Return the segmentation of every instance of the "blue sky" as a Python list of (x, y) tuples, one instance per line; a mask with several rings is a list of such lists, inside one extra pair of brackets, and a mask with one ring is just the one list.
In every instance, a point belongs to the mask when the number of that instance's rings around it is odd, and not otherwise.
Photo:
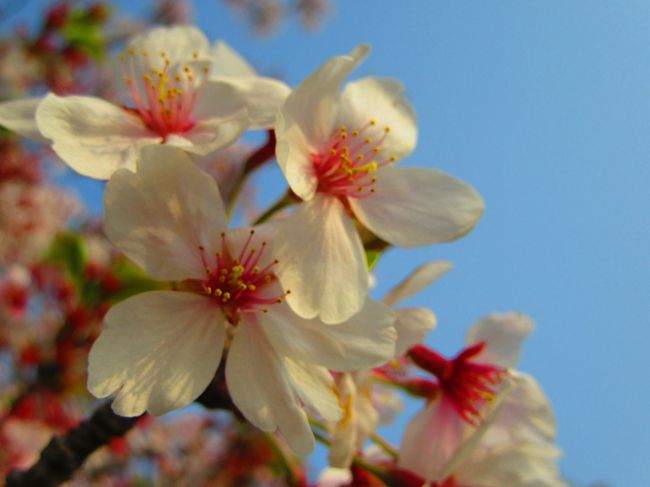
[[(452, 260), (456, 269), (409, 303), (433, 307), (440, 323), (427, 342), (450, 355), (460, 348), (465, 331), (480, 316), (493, 311), (519, 310), (531, 314), (538, 326), (526, 344), (520, 368), (536, 376), (553, 402), (558, 420), (560, 446), (566, 451), (561, 466), (568, 479), (585, 484), (602, 480), (619, 487), (650, 486), (650, 423), (646, 420), (650, 407), (650, 361), (646, 344), (650, 335), (650, 218), (650, 164), (650, 2), (639, 0), (620, 2), (597, 0), (476, 0), (470, 1), (412, 0), (405, 2), (378, 0), (371, 2), (339, 1), (320, 32), (308, 35), (292, 21), (269, 39), (252, 38), (245, 24), (216, 1), (195, 2), (195, 18), (211, 39), (224, 38), (263, 72), (280, 74), (291, 84), (297, 84), (328, 57), (347, 52), (358, 43), (369, 42), (374, 52), (355, 75), (393, 76), (403, 81), (419, 116), (418, 149), (403, 165), (436, 167), (475, 185), (486, 201), (486, 214), (475, 230), (459, 242), (422, 249), (390, 251), (377, 268), (380, 294), (415, 266), (431, 259)], [(84, 184), (82, 192), (94, 206), (99, 200), (95, 184)], [(35, 2), (19, 16), (26, 19), (41, 2)], [(393, 442), (399, 439), (399, 427), (387, 432)]]

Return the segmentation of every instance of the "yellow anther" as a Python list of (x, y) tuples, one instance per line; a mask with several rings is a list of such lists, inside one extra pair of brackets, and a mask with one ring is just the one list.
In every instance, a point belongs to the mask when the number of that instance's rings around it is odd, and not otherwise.
[(364, 188), (361, 186), (360, 185), (357, 189), (358, 192), (362, 192)]
[(392, 162), (395, 162), (397, 160), (396, 156), (392, 156), (388, 159)]
[(254, 273), (258, 273), (260, 270), (261, 269), (257, 266), (255, 266), (252, 268), (252, 272)]
[(167, 55), (165, 51), (163, 50), (164, 51), (160, 51), (160, 56), (164, 58)]
[(148, 55), (148, 51), (147, 51), (143, 49), (142, 51), (141, 49), (141, 55), (145, 57), (149, 56)]
[(375, 188), (371, 188), (370, 191), (371, 193), (375, 193), (376, 191), (376, 189)]
[(385, 132), (388, 133), (391, 131), (391, 127), (390, 126), (386, 126), (385, 128)]
[(337, 154), (337, 150), (335, 148), (331, 148), (333, 149), (330, 149), (330, 153), (331, 155), (335, 155)]
[(281, 304), (283, 300), (281, 298), (277, 298), (276, 301), (277, 304)]
[(376, 183), (377, 179), (378, 178), (375, 177), (371, 178), (371, 183)]
[(212, 294), (212, 288), (208, 286), (207, 285), (206, 290), (207, 294), (210, 295)]
[(268, 308), (264, 308), (263, 307), (262, 312), (266, 314), (267, 313), (269, 312)]
[(265, 283), (266, 281), (267, 283), (271, 281), (272, 279), (271, 275), (268, 274), (264, 276)]
[(374, 153), (378, 153), (380, 151), (379, 147), (375, 147), (372, 149)]
[(371, 137), (367, 137), (364, 141), (365, 144), (370, 144), (372, 142), (372, 138)]
[(223, 294), (223, 298), (226, 300), (230, 299), (231, 297), (230, 293), (228, 292), (224, 292)]
[(191, 72), (190, 71), (190, 70), (189, 66), (185, 65), (183, 68), (183, 71), (187, 73)]
[(221, 276), (218, 278), (219, 282), (224, 283), (226, 281), (226, 277), (222, 275), (223, 276)]
[(124, 61), (126, 58), (124, 54), (120, 54), (119, 56), (119, 60), (122, 61)]
[(377, 122), (375, 119), (371, 119), (370, 122), (370, 124), (374, 126), (375, 124), (376, 126)]
[(203, 74), (208, 74), (209, 72), (209, 67), (206, 66), (202, 68), (202, 71), (205, 73)]
[(285, 292), (286, 296), (287, 295), (291, 294), (291, 290), (289, 289), (288, 288)]
[(131, 47), (131, 48), (128, 49), (128, 53), (131, 55), (135, 55), (136, 53), (135, 49)]
[(183, 79), (182, 78), (180, 75), (176, 75), (175, 77), (175, 81), (178, 82), (179, 82)]
[(352, 133), (352, 136), (355, 137), (359, 135), (359, 131), (358, 130), (354, 130)]
[(214, 292), (214, 294), (216, 297), (220, 297), (223, 293), (223, 292), (220, 288), (216, 288)]
[(206, 266), (204, 269), (207, 274), (211, 274), (211, 272), (210, 268)]
[(143, 75), (143, 81), (149, 84), (152, 84), (152, 78), (148, 75), (144, 74), (146, 75)]
[(248, 284), (247, 289), (250, 291), (254, 291), (256, 290), (256, 286), (253, 284)]
[(358, 161), (359, 161), (363, 160), (364, 156), (365, 155), (361, 154), (357, 156), (356, 159)]
[(194, 59), (196, 59), (200, 56), (199, 55), (198, 51), (193, 51), (192, 55)]

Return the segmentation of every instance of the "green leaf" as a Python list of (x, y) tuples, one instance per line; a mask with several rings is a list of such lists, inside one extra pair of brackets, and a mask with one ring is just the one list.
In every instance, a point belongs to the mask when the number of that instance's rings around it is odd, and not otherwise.
[(369, 249), (365, 251), (368, 270), (372, 270), (375, 266), (379, 260), (383, 252), (382, 250), (373, 249)]
[(80, 235), (75, 234), (71, 232), (65, 232), (58, 235), (53, 242), (46, 257), (46, 261), (63, 265), (67, 270), (72, 278), (79, 281), (83, 278), (83, 272), (87, 258), (87, 250), (85, 244)]

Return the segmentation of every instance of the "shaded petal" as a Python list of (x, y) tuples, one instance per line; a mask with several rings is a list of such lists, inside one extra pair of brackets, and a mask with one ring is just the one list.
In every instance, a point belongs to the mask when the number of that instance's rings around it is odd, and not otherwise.
[(3, 102), (0, 105), (0, 124), (10, 130), (26, 138), (47, 144), (51, 142), (43, 136), (38, 128), (35, 117), (37, 108), (44, 97), (33, 97)]
[(413, 108), (406, 98), (403, 85), (398, 80), (382, 78), (368, 77), (347, 84), (342, 94), (338, 121), (337, 126), (342, 126), (360, 128), (366, 126), (372, 119), (377, 122), (375, 139), (383, 136), (386, 126), (390, 130), (380, 148), (380, 154), (386, 157), (394, 156), (398, 160), (405, 158), (414, 150), (417, 142), (417, 133), (416, 116)]
[(418, 267), (402, 281), (388, 292), (382, 301), (391, 307), (411, 297), (435, 281), (453, 267), (451, 263), (444, 261), (434, 261), (422, 265)]
[(465, 342), (469, 345), (481, 342), (486, 342), (486, 347), (475, 360), (506, 367), (514, 367), (518, 362), (522, 344), (525, 338), (532, 332), (534, 325), (529, 316), (521, 313), (509, 312), (510, 313), (493, 314), (481, 319), (468, 330)]
[(52, 148), (68, 165), (81, 174), (98, 179), (108, 179), (119, 167), (134, 170), (140, 147), (161, 143), (161, 138), (146, 128), (141, 119), (121, 108), (98, 98), (78, 96), (59, 97), (49, 93), (40, 104), (36, 112), (36, 119), (40, 132), (46, 137), (52, 140)]
[(414, 417), (406, 428), (399, 451), (399, 466), (415, 473), (429, 480), (440, 481), (443, 469), (456, 452), (463, 441), (464, 423), (458, 416), (450, 402), (444, 398), (431, 403)]
[(217, 185), (209, 175), (196, 167), (187, 155), (177, 149), (161, 146), (157, 146), (144, 149), (136, 174), (124, 169), (116, 172), (106, 186), (105, 197), (105, 233), (116, 246), (154, 278), (160, 280), (179, 280), (191, 278), (202, 278), (205, 274), (199, 247), (203, 246), (208, 255), (212, 255), (220, 246), (220, 232), (226, 228), (225, 213)]
[(280, 262), (275, 271), (284, 288), (291, 290), (286, 300), (297, 314), (306, 318), (320, 317), (323, 322), (330, 324), (342, 322), (360, 310), (366, 298), (368, 286), (368, 274), (363, 247), (353, 222), (347, 215), (343, 206), (337, 199), (319, 193), (313, 200), (301, 204), (292, 215), (280, 224), (280, 229), (274, 243), (274, 253)]
[(389, 307), (369, 297), (360, 311), (347, 321), (335, 326), (328, 326), (315, 319), (310, 320), (302, 319), (294, 313), (284, 304), (270, 306), (261, 324), (273, 346), (279, 353), (305, 362), (320, 365), (336, 371), (350, 371), (377, 366), (385, 363), (394, 356), (396, 333), (393, 327), (394, 315)]
[(274, 124), (277, 115), (280, 108), (291, 91), (289, 87), (284, 83), (275, 79), (260, 77), (245, 77), (213, 77), (212, 79), (230, 87), (230, 92), (229, 97), (242, 99), (248, 111), (248, 121), (250, 129), (254, 129), (271, 128)]
[(403, 355), (413, 346), (422, 342), (428, 333), (436, 326), (437, 322), (435, 314), (429, 308), (408, 308), (396, 310), (396, 316), (395, 327), (398, 337), (396, 345), (395, 356), (399, 356)]
[(210, 77), (226, 76), (243, 77), (252, 77), (257, 76), (255, 69), (240, 55), (228, 44), (221, 40), (216, 42), (212, 49), (212, 56), (213, 64), (210, 71)]
[(352, 209), (361, 222), (380, 237), (388, 242), (401, 247), (414, 247), (455, 240), (468, 233), (475, 225), (483, 212), (484, 204), (479, 194), (470, 186), (457, 179), (435, 170), (420, 168), (402, 168), (386, 167), (376, 173), (375, 193), (366, 198), (350, 199)]
[(281, 109), (276, 122), (276, 159), (293, 191), (305, 201), (313, 197), (317, 184), (313, 171), (311, 152), (318, 152), (329, 139), (337, 116), (340, 86), (348, 75), (359, 65), (371, 50), (368, 45), (360, 45), (348, 55), (335, 57), (325, 63), (297, 87), (292, 92)]
[(326, 368), (295, 360), (288, 357), (284, 357), (284, 362), (292, 382), (293, 386), (302, 402), (308, 407), (319, 414), (325, 419), (331, 421), (336, 421), (342, 417), (342, 412), (336, 395), (333, 389), (334, 385), (334, 381), (330, 373)]
[(309, 454), (314, 448), (314, 439), (305, 412), (301, 407), (288, 372), (282, 359), (273, 349), (257, 322), (255, 317), (249, 314), (244, 314), (236, 330), (229, 352), (226, 365), (226, 378), (228, 389), (235, 405), (250, 422), (264, 431), (270, 432), (279, 429), (289, 445), (297, 454)]
[(215, 375), (222, 353), (225, 334), (225, 323), (221, 313), (211, 300), (196, 294), (167, 291), (153, 291), (134, 296), (112, 307), (105, 317), (105, 325), (89, 354), (88, 388), (94, 396), (101, 398), (117, 392), (113, 405), (114, 412), (124, 416), (137, 416), (146, 411), (157, 415), (188, 405), (201, 394)]

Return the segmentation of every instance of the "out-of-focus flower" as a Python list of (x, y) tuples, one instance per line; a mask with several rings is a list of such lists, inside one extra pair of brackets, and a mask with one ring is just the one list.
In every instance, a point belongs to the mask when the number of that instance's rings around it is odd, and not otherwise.
[(393, 355), (395, 339), (394, 316), (388, 307), (369, 298), (362, 311), (352, 319), (336, 327), (297, 317), (285, 303), (285, 294), (274, 274), (284, 264), (274, 259), (272, 239), (283, 238), (270, 228), (227, 230), (222, 201), (213, 179), (194, 165), (184, 153), (168, 148), (155, 147), (144, 150), (136, 174), (124, 169), (113, 175), (106, 188), (106, 233), (111, 241), (155, 279), (177, 281), (178, 291), (156, 291), (139, 294), (116, 305), (106, 315), (104, 329), (90, 352), (88, 387), (93, 394), (101, 398), (117, 392), (112, 408), (120, 415), (137, 416), (146, 410), (157, 415), (186, 405), (198, 397), (215, 375), (224, 347), (228, 348), (225, 372), (228, 389), (236, 406), (250, 422), (267, 432), (279, 429), (296, 452), (311, 451), (314, 440), (302, 405), (311, 408), (327, 420), (338, 420), (341, 413), (328, 370), (348, 371), (380, 365)]
[(23, 317), (26, 311), (29, 298), (29, 286), (31, 281), (31, 277), (28, 269), (20, 265), (12, 264), (0, 278), (0, 317), (4, 311), (10, 318), (15, 319)]
[[(476, 448), (476, 452), (484, 452), (486, 439), (482, 440), (483, 447), (476, 447), (476, 442), (468, 437), (479, 438), (487, 429), (496, 431), (485, 438), (498, 438), (498, 428), (492, 424), (499, 417), (499, 423), (508, 423), (508, 439), (500, 447), (508, 449), (515, 458), (520, 450), (520, 442), (532, 442), (545, 451), (556, 448), (545, 444), (553, 440), (555, 433), (554, 419), (548, 401), (534, 381), (527, 376), (510, 370), (518, 360), (521, 343), (533, 328), (532, 322), (527, 316), (515, 313), (506, 313), (499, 315), (491, 315), (481, 320), (469, 330), (467, 339), (469, 346), (454, 359), (449, 360), (423, 347), (416, 347), (410, 350), (409, 355), (417, 365), (434, 374), (438, 380), (431, 388), (433, 393), (425, 409), (416, 415), (406, 429), (400, 450), (399, 465), (432, 481), (454, 486), (473, 485), (477, 480), (454, 483), (449, 478), (466, 454), (459, 450)], [(519, 460), (522, 470), (537, 461), (533, 455), (528, 464)], [(505, 471), (505, 465), (493, 465), (495, 472)], [(494, 485), (529, 485), (503, 481)], [(468, 473), (469, 466), (458, 471)], [(527, 445), (522, 451), (530, 451)]]
[(326, 323), (335, 323), (345, 319), (360, 309), (367, 293), (368, 279), (364, 251), (351, 215), (386, 242), (403, 247), (413, 247), (454, 240), (469, 232), (483, 213), (483, 201), (474, 189), (462, 182), (439, 171), (421, 168), (394, 168), (393, 163), (411, 153), (416, 144), (417, 132), (414, 111), (405, 99), (402, 84), (392, 79), (368, 78), (349, 83), (340, 94), (339, 89), (344, 80), (369, 52), (369, 46), (361, 45), (349, 55), (332, 58), (294, 89), (281, 109), (276, 125), (277, 159), (293, 191), (304, 201), (283, 225), (283, 231), (292, 236), (278, 251), (280, 258), (290, 262), (278, 275), (282, 283), (293, 291), (287, 302), (303, 317), (320, 316)]
[(8, 182), (0, 186), (0, 263), (4, 264), (15, 263), (30, 263), (42, 256), (55, 235), (80, 209), (79, 201), (59, 188), (44, 184), (36, 185), (19, 182)]

